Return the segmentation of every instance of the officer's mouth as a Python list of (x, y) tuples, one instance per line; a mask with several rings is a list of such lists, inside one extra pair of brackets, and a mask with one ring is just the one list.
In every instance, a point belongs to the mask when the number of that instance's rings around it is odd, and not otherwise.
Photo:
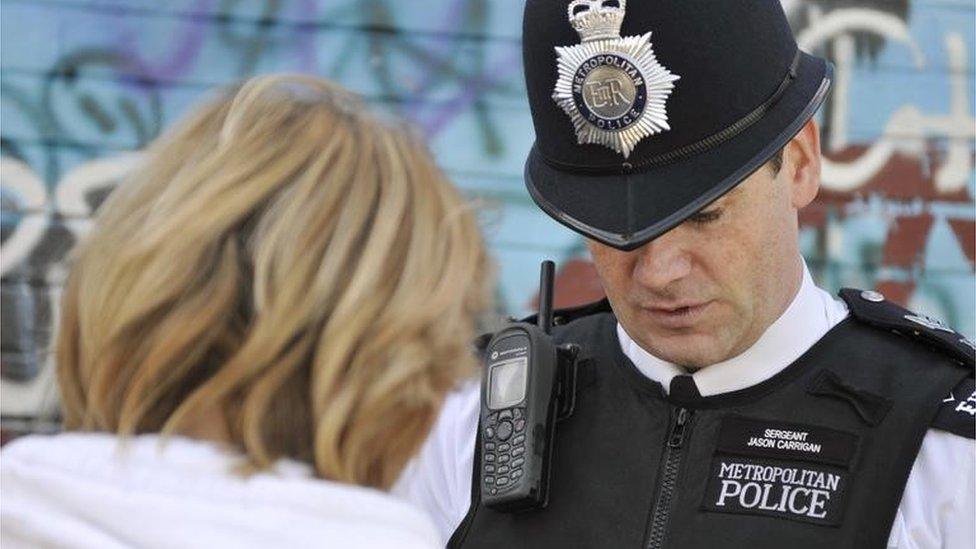
[(641, 308), (644, 314), (649, 317), (656, 324), (663, 327), (673, 329), (677, 329), (690, 327), (698, 323), (705, 315), (707, 310), (713, 303), (713, 301), (705, 301), (703, 302), (682, 303), (666, 306), (642, 306)]

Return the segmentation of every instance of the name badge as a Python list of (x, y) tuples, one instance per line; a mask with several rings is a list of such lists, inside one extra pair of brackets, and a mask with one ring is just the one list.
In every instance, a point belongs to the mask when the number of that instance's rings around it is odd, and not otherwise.
[(727, 513), (760, 515), (830, 526), (839, 525), (842, 521), (850, 479), (849, 467), (857, 449), (858, 437), (853, 434), (818, 426), (746, 418), (732, 416), (723, 419), (702, 507), (706, 511)]

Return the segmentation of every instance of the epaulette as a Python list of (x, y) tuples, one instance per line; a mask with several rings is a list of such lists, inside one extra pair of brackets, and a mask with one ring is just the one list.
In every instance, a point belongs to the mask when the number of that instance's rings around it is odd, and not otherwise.
[(976, 439), (976, 380), (972, 377), (966, 377), (943, 400), (938, 412), (931, 425), (933, 428), (945, 431), (971, 439)]
[(952, 358), (971, 369), (976, 365), (976, 344), (946, 325), (942, 321), (912, 312), (889, 301), (879, 292), (870, 290), (864, 291), (846, 288), (840, 291), (840, 296), (848, 306), (852, 317), (869, 325), (893, 332), (931, 347)]
[[(553, 310), (553, 325), (557, 326), (566, 324), (580, 318), (596, 314), (607, 312), (612, 312), (608, 298), (605, 298), (601, 300), (577, 306)], [(537, 323), (538, 317), (537, 312), (518, 321), (533, 324)]]

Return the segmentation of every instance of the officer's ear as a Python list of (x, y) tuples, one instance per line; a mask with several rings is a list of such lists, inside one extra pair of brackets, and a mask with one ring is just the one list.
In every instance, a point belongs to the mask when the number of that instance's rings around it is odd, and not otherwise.
[(811, 203), (817, 195), (820, 186), (821, 156), (819, 128), (815, 120), (810, 119), (799, 132), (787, 145), (784, 151), (783, 163), (778, 176), (791, 184), (791, 203), (794, 208), (800, 209)]

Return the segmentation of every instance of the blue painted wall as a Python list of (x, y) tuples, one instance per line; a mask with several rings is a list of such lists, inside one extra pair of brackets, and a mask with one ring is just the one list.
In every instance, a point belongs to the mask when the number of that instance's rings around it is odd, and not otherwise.
[[(50, 385), (43, 372), (58, 289), (63, 279), (66, 254), (97, 206), (132, 162), (131, 155), (214, 86), (264, 72), (306, 72), (329, 77), (364, 95), (372, 103), (411, 120), (425, 130), (440, 163), (464, 190), (483, 201), (482, 220), (497, 262), (500, 310), (516, 314), (528, 308), (536, 288), (538, 262), (547, 257), (562, 262), (585, 257), (581, 240), (534, 208), (521, 183), (522, 161), (534, 138), (520, 68), (521, 0), (335, 0), (170, 0), (5, 0), (0, 8), (0, 116), (2, 120), (2, 273), (0, 319), (3, 413), (10, 418), (50, 406)], [(804, 218), (803, 249), (816, 278), (824, 287), (881, 287), (903, 302), (948, 321), (971, 337), (976, 331), (973, 259), (975, 172), (974, 168), (973, 72), (976, 10), (970, 0), (783, 0), (802, 45), (835, 60), (839, 85), (821, 118), (830, 165), (825, 171), (825, 193)]]

